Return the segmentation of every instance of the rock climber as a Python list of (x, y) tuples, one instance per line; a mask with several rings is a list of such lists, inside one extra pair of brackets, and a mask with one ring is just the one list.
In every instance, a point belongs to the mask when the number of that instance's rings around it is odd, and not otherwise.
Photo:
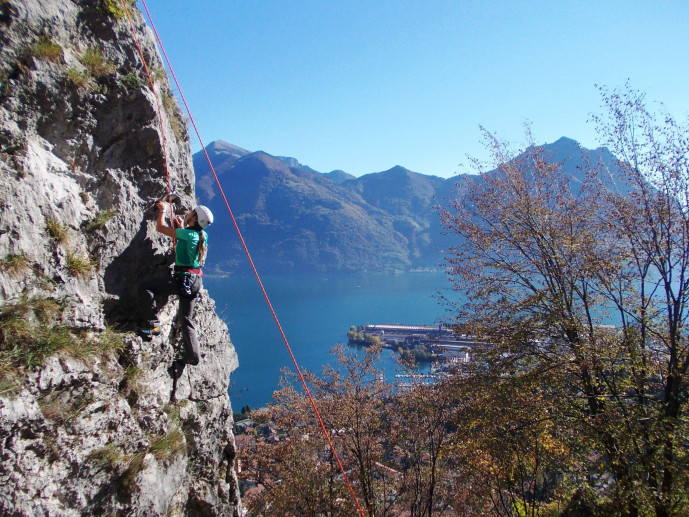
[(199, 361), (199, 346), (195, 327), (192, 318), (196, 298), (202, 286), (202, 269), (207, 252), (208, 236), (204, 229), (213, 222), (213, 214), (208, 208), (202, 205), (197, 206), (183, 217), (177, 215), (167, 224), (168, 202), (160, 201), (155, 204), (159, 211), (156, 222), (156, 230), (161, 233), (176, 240), (174, 273), (171, 277), (150, 279), (142, 284), (144, 302), (143, 313), (144, 324), (141, 329), (141, 334), (145, 337), (150, 338), (161, 333), (157, 310), (156, 295), (179, 295), (179, 305), (178, 318), (182, 332), (184, 347), (184, 357), (175, 361), (172, 368), (174, 374), (180, 375), (186, 364), (197, 365)]

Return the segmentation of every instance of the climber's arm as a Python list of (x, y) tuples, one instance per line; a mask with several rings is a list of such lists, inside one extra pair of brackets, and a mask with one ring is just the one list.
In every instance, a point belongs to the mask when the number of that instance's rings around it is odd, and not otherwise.
[(168, 203), (163, 201), (159, 201), (156, 206), (159, 210), (156, 222), (156, 230), (159, 232), (172, 238), (175, 238), (175, 230), (172, 226), (167, 224), (166, 219), (167, 211), (168, 207)]

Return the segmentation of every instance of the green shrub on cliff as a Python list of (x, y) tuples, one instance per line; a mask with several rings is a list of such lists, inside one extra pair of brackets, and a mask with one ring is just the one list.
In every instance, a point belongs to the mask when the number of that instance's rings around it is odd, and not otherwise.
[[(122, 0), (101, 0), (100, 5), (100, 9), (104, 12), (116, 19), (122, 18), (126, 14), (123, 5)], [(127, 8), (134, 4), (134, 0), (125, 0)]]

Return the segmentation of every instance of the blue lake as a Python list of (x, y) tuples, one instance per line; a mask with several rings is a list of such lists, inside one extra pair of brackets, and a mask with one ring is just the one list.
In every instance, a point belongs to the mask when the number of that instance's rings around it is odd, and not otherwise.
[[(347, 342), (346, 335), (351, 326), (376, 323), (387, 324), (433, 325), (445, 318), (445, 307), (438, 301), (437, 292), (450, 293), (449, 282), (445, 273), (410, 273), (398, 274), (366, 273), (362, 274), (323, 274), (267, 276), (261, 279), (300, 368), (320, 373), (323, 364), (335, 364), (335, 359), (329, 352), (334, 345)], [(239, 368), (231, 375), (230, 392), (233, 407), (236, 412), (246, 404), (254, 408), (264, 406), (272, 400), (272, 394), (279, 386), (282, 369), (296, 370), (256, 279), (253, 275), (231, 275), (227, 277), (204, 277), (204, 285), (216, 303), (218, 313), (228, 325), (230, 336), (239, 357)], [(400, 369), (392, 352), (384, 349), (380, 365), (389, 379)]]

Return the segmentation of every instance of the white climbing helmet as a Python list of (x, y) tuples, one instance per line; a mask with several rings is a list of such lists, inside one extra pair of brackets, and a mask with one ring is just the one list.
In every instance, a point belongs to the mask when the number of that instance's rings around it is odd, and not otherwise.
[(214, 218), (212, 212), (206, 207), (202, 205), (199, 205), (194, 208), (197, 216), (197, 222), (202, 228), (206, 228), (208, 226), (213, 223)]

